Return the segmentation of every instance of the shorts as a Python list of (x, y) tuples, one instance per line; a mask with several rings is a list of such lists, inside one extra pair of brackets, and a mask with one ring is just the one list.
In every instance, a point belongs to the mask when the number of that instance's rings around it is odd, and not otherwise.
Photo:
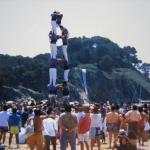
[(128, 122), (128, 133), (132, 130), (135, 132), (136, 138), (132, 138), (134, 139), (137, 139), (138, 131), (138, 122)]
[(11, 126), (10, 129), (10, 133), (13, 134), (18, 134), (19, 132), (19, 127), (17, 126)]
[(42, 134), (38, 135), (34, 134), (32, 136), (28, 137), (27, 142), (28, 145), (36, 146), (34, 145), (38, 146), (42, 146), (44, 141), (43, 135)]
[[(102, 137), (100, 128), (99, 130), (97, 130), (98, 128), (96, 130), (96, 127), (92, 127), (90, 130), (89, 135), (89, 139), (101, 139)], [(97, 131), (97, 132), (96, 133), (96, 131)]]
[(88, 141), (88, 132), (84, 133), (86, 134), (78, 134), (79, 143), (80, 142)]
[(7, 132), (8, 132), (8, 127), (1, 126), (0, 129), (0, 131)]
[(107, 132), (117, 132), (117, 127), (116, 123), (108, 123), (107, 126)]
[(49, 93), (48, 98), (57, 97), (55, 94), (50, 94)]

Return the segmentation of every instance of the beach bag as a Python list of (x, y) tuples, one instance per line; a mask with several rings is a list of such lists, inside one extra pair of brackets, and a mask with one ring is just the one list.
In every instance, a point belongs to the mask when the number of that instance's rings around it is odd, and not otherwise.
[(34, 125), (32, 125), (29, 123), (26, 127), (25, 131), (25, 135), (28, 136), (32, 136), (34, 133)]

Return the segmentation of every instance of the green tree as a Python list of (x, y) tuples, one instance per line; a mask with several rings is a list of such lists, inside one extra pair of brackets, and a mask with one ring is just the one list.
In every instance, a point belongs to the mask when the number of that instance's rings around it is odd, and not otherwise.
[(96, 49), (96, 61), (99, 62), (103, 56), (108, 55), (110, 52), (110, 50), (107, 46), (103, 45), (98, 45)]
[(110, 56), (106, 55), (107, 56), (102, 57), (101, 61), (99, 61), (97, 68), (98, 66), (98, 68), (103, 70), (106, 71), (110, 71), (111, 70), (113, 65), (112, 66), (113, 61)]

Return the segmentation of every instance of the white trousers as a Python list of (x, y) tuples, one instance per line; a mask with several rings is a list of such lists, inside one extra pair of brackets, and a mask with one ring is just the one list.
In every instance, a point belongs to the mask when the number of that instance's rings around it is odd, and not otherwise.
[(51, 53), (51, 58), (56, 58), (57, 52), (57, 48), (56, 44), (51, 43), (50, 45)]
[(67, 53), (67, 48), (68, 46), (67, 45), (63, 45), (62, 47), (63, 51), (63, 54), (66, 60), (68, 60)]
[(56, 76), (57, 72), (56, 68), (50, 68), (49, 70), (50, 84), (51, 85), (53, 81), (53, 86), (55, 86), (56, 80)]
[(64, 81), (68, 81), (68, 80), (69, 68), (68, 70), (64, 70)]
[(57, 30), (56, 27), (57, 29), (56, 21), (55, 20), (51, 20), (52, 29), (52, 33), (53, 31), (57, 36)]
[(60, 23), (59, 26), (56, 22), (56, 28), (60, 26), (62, 25)]
[(57, 96), (53, 94), (49, 94), (48, 97), (49, 98), (55, 97)]
[(67, 38), (69, 38), (70, 34), (69, 35), (69, 30), (67, 36), (66, 34)]
[(71, 97), (69, 95), (67, 96), (63, 96), (63, 104), (65, 100), (65, 99)]

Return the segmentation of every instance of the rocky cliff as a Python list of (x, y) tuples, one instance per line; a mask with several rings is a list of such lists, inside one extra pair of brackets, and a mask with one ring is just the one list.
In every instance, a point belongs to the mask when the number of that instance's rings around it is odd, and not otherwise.
[[(94, 65), (83, 65), (80, 67), (87, 69), (87, 85), (89, 96), (89, 100), (97, 102), (104, 102), (108, 101), (111, 103), (118, 103), (122, 104), (124, 102), (130, 102), (134, 103), (139, 102), (140, 93), (141, 77), (141, 73), (139, 72), (135, 69), (120, 68), (114, 69), (113, 70), (109, 72), (105, 72), (97, 69)], [(150, 97), (150, 83), (149, 83), (143, 79), (142, 82), (142, 88), (141, 99), (149, 99)]]
[[(95, 65), (91, 64), (87, 64), (85, 65), (81, 65), (77, 67), (73, 67), (69, 73), (70, 101), (78, 101), (83, 103), (84, 101), (93, 102), (105, 102), (109, 101), (111, 103), (118, 103), (122, 104), (124, 102), (133, 102), (135, 103), (139, 101), (140, 93), (141, 77), (141, 73), (136, 70), (137, 69), (119, 68), (113, 69), (112, 71), (106, 72), (99, 69)], [(13, 100), (17, 101), (17, 100), (22, 98), (25, 99), (33, 99), (37, 101), (42, 100), (47, 98), (47, 96), (48, 92), (46, 88), (44, 88), (44, 93), (40, 93), (31, 89), (20, 86), (18, 86), (15, 88), (8, 87), (4, 86), (3, 89), (3, 94), (7, 100)], [(141, 99), (149, 99), (150, 97), (150, 83), (148, 83), (143, 77), (142, 84), (142, 90)], [(86, 69), (86, 80), (88, 93), (88, 97), (85, 91), (82, 74), (82, 69)], [(59, 99), (61, 96), (61, 91), (59, 90), (57, 94)]]

